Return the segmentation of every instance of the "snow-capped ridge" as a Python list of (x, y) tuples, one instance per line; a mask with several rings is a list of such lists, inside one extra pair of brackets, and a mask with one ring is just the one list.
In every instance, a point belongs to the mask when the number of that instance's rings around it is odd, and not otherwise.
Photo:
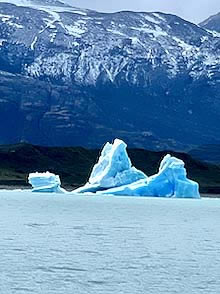
[[(218, 116), (218, 93), (220, 61), (219, 35), (182, 19), (174, 15), (156, 12), (128, 12), (104, 13), (71, 7), (60, 4), (49, 5), (35, 0), (31, 2), (23, 2), (23, 6), (18, 6), (0, 3), (0, 70), (17, 75), (26, 80), (34, 81), (38, 84), (45, 82), (49, 88), (41, 86), (36, 100), (42, 102), (30, 103), (31, 107), (27, 106), (32, 98), (27, 93), (31, 92), (32, 97), (36, 97), (33, 85), (27, 90), (19, 89), (18, 99), (26, 102), (19, 102), (22, 108), (22, 126), (15, 138), (26, 138), (27, 131), (37, 125), (40, 134), (34, 139), (41, 143), (59, 144), (60, 138), (73, 144), (80, 137), (87, 147), (86, 138), (94, 133), (111, 141), (113, 130), (120, 128), (120, 132), (115, 134), (125, 139), (130, 136), (139, 147), (148, 147), (146, 140), (153, 140), (157, 149), (177, 146), (183, 151), (191, 141), (187, 129), (193, 129), (196, 139), (192, 144), (211, 142), (216, 139), (219, 128), (213, 117)], [(207, 135), (201, 136), (204, 127), (199, 127), (206, 119), (199, 120), (203, 114), (197, 112), (197, 95), (203, 102), (201, 108), (210, 108), (210, 126), (206, 131)], [(85, 117), (90, 117), (91, 122), (89, 134), (84, 132), (88, 128)], [(40, 111), (42, 118), (34, 114), (38, 105), (44, 105)], [(3, 101), (14, 97), (8, 98), (7, 91), (3, 88)], [(111, 111), (109, 122), (105, 115), (109, 110), (105, 108), (107, 104)], [(96, 141), (90, 137), (88, 145), (93, 147)], [(161, 121), (158, 112), (158, 107), (166, 120)], [(50, 124), (56, 125), (54, 133), (49, 131)], [(60, 89), (64, 86), (69, 89), (66, 94)], [(179, 127), (184, 128), (184, 135), (180, 136)], [(134, 108), (138, 114), (133, 118), (132, 109)], [(162, 133), (168, 134), (165, 139), (161, 138)], [(136, 103), (140, 99), (143, 109)], [(188, 128), (183, 127), (183, 121), (188, 124)], [(3, 120), (5, 114), (0, 111)], [(108, 103), (101, 103), (105, 98)], [(29, 3), (29, 6), (25, 7), (24, 3)], [(11, 83), (7, 82), (11, 91)], [(23, 130), (24, 125), (30, 126)], [(111, 118), (115, 112), (115, 119)], [(178, 119), (179, 125), (175, 127)], [(107, 132), (109, 137), (104, 137)], [(113, 104), (118, 105), (114, 109)]]
[(52, 0), (0, 0), (0, 3), (8, 3), (13, 4), (17, 6), (19, 6), (30, 7), (35, 6), (35, 7), (39, 5), (42, 6), (48, 6), (67, 7), (71, 7), (71, 6), (62, 1)]
[(2, 3), (6, 3), (15, 5), (18, 7), (25, 7), (44, 11), (49, 13), (58, 12), (56, 13), (63, 12), (68, 12), (77, 13), (82, 15), (86, 15), (86, 9), (82, 9), (69, 5), (62, 1), (52, 0), (0, 0), (0, 4)]
[(220, 13), (218, 13), (214, 15), (209, 17), (209, 18), (199, 24), (200, 26), (201, 27), (208, 30), (212, 32), (214, 32), (214, 33), (216, 37), (216, 33), (220, 33)]

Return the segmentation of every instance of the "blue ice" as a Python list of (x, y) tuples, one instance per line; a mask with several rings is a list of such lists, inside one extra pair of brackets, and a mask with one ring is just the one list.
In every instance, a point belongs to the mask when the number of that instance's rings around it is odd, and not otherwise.
[(168, 154), (162, 160), (157, 174), (150, 177), (148, 177), (142, 172), (133, 167), (127, 153), (126, 149), (127, 145), (123, 141), (116, 139), (113, 144), (108, 143), (104, 146), (97, 164), (93, 168), (89, 181), (86, 185), (73, 191), (77, 193), (85, 193), (90, 192), (100, 194), (105, 194), (129, 196), (141, 196), (164, 197), (187, 198), (200, 198), (198, 183), (188, 179), (184, 162), (181, 160)]
[(124, 195), (131, 196), (141, 196), (164, 197), (187, 198), (200, 198), (199, 189), (198, 183), (188, 179), (187, 176), (183, 161), (172, 156), (168, 154), (162, 159), (159, 170), (157, 174), (150, 177), (145, 180), (141, 180), (136, 182), (129, 185), (125, 185), (120, 187), (98, 192), (100, 194)]
[(61, 182), (59, 176), (49, 172), (41, 173), (35, 172), (37, 173), (33, 173), (29, 174), (28, 181), (32, 186), (32, 192), (48, 192), (61, 193), (65, 193), (66, 191), (62, 188), (61, 187)]
[(105, 190), (111, 188), (118, 187), (131, 184), (139, 180), (143, 179), (147, 179), (147, 176), (142, 172), (133, 167), (129, 158), (126, 149), (127, 145), (122, 141), (116, 138), (113, 144), (107, 143), (104, 147), (99, 158), (98, 163), (94, 166), (90, 176), (89, 181), (85, 186), (73, 191), (78, 193), (95, 192), (101, 190)]

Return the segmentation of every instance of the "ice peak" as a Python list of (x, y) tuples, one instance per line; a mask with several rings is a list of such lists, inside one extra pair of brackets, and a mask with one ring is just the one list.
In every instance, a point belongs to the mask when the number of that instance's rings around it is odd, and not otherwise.
[(77, 192), (92, 191), (99, 190), (105, 188), (117, 187), (135, 182), (142, 179), (146, 179), (148, 177), (144, 173), (140, 171), (133, 167), (129, 157), (126, 150), (127, 145), (121, 140), (115, 139), (112, 145), (108, 141), (105, 145), (101, 153), (97, 164), (93, 168), (92, 172), (89, 179), (89, 183), (84, 187), (77, 190)]
[(39, 6), (49, 6), (66, 7), (70, 7), (69, 5), (64, 3), (63, 1), (51, 0), (0, 0), (0, 3), (8, 3), (13, 4), (17, 6), (21, 6), (28, 7), (41, 5)]
[(158, 173), (148, 178), (145, 174), (131, 166), (131, 162), (126, 151), (126, 145), (123, 141), (116, 139), (113, 144), (107, 143), (104, 147), (99, 158), (98, 162), (94, 167), (88, 183), (83, 187), (74, 191), (78, 193), (95, 192), (99, 194), (126, 195), (129, 196), (144, 196), (165, 197), (188, 198), (200, 198), (199, 191), (199, 185), (195, 182), (188, 179), (184, 163), (182, 160), (168, 154), (162, 159)]

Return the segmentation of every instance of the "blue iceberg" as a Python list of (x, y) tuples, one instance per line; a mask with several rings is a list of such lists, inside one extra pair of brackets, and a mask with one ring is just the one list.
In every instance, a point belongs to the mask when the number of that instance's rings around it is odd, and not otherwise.
[(61, 182), (59, 176), (49, 172), (41, 173), (35, 172), (37, 173), (33, 173), (29, 174), (28, 181), (32, 186), (33, 187), (32, 192), (45, 192), (52, 193), (50, 192), (59, 193), (66, 193), (66, 191), (62, 188), (61, 187)]
[(185, 167), (183, 161), (172, 156), (168, 154), (162, 159), (159, 170), (157, 174), (147, 178), (146, 180), (141, 180), (131, 184), (103, 191), (98, 192), (98, 194), (124, 195), (129, 196), (140, 196), (163, 197), (188, 198), (200, 198), (199, 189), (198, 183), (188, 179)]
[(142, 172), (133, 167), (127, 153), (126, 149), (127, 145), (122, 141), (116, 138), (113, 144), (107, 143), (104, 147), (99, 158), (98, 163), (94, 167), (91, 173), (88, 183), (84, 186), (73, 191), (77, 193), (95, 192), (131, 184), (139, 180), (143, 179), (147, 179), (147, 176)]
[(184, 162), (181, 160), (168, 154), (162, 160), (157, 174), (150, 177), (148, 177), (142, 172), (133, 167), (127, 153), (126, 149), (127, 145), (123, 141), (116, 139), (113, 144), (108, 143), (104, 146), (97, 164), (93, 168), (89, 181), (86, 185), (73, 191), (77, 193), (85, 193), (89, 192), (99, 194), (106, 194), (128, 196), (140, 196), (163, 197), (190, 198), (200, 198), (198, 183), (188, 179)]
[[(184, 162), (181, 160), (168, 154), (161, 161), (158, 173), (149, 177), (142, 172), (133, 167), (126, 150), (127, 146), (124, 142), (116, 138), (113, 144), (107, 143), (104, 147), (99, 158), (98, 163), (94, 166), (87, 184), (73, 191), (75, 193), (94, 193), (102, 195), (106, 194), (126, 196), (140, 196), (163, 197), (188, 198), (200, 198), (198, 183), (188, 179)], [(61, 182), (59, 176), (49, 172), (41, 173), (30, 173), (27, 181), (33, 186), (32, 192), (42, 192), (67, 193), (61, 186)]]

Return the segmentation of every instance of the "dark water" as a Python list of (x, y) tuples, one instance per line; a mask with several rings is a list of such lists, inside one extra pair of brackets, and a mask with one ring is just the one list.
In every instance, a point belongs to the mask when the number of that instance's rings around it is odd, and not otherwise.
[(197, 294), (220, 293), (220, 200), (211, 199), (197, 200), (139, 198), (59, 196), (34, 194), (26, 192), (0, 192), (0, 293), (5, 294), (22, 293), (53, 294), (105, 294), (109, 293), (147, 294), (176, 293)]

